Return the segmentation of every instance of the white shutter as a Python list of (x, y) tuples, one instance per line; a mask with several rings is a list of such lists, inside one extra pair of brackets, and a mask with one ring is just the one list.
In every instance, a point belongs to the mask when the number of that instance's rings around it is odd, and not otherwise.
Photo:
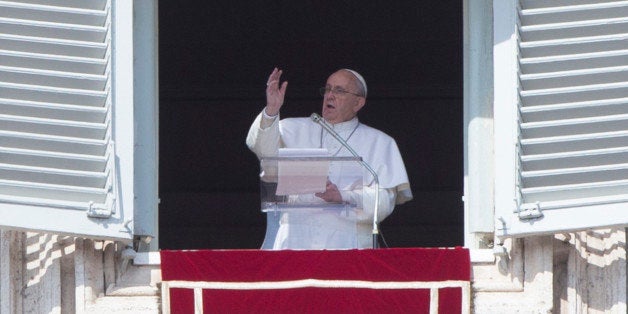
[(132, 226), (125, 219), (119, 209), (119, 196), (113, 132), (113, 92), (112, 75), (113, 15), (111, 2), (107, 0), (86, 1), (64, 0), (31, 0), (27, 1), (0, 1), (0, 227), (15, 228), (111, 238), (132, 238)]
[[(507, 159), (512, 152), (512, 163), (501, 170), (514, 171), (512, 185), (496, 185), (496, 193), (507, 195), (496, 208), (502, 235), (519, 235), (531, 233), (563, 231), (628, 224), (628, 1), (559, 1), (523, 0), (510, 6), (502, 5), (501, 10), (515, 10), (512, 20), (508, 21), (500, 16), (503, 12), (495, 12), (496, 27), (512, 28), (512, 36), (502, 42), (496, 42), (495, 88), (517, 89), (516, 97), (502, 97), (496, 92), (495, 106), (511, 106), (496, 111), (495, 119), (514, 121), (513, 128), (500, 141), (502, 156)], [(506, 64), (509, 58), (515, 58), (515, 67), (510, 73), (497, 68)], [(513, 42), (514, 51), (497, 46)], [(501, 124), (503, 129), (510, 128), (505, 124)], [(498, 176), (504, 173), (498, 169)], [(512, 57), (502, 55), (510, 53)]]

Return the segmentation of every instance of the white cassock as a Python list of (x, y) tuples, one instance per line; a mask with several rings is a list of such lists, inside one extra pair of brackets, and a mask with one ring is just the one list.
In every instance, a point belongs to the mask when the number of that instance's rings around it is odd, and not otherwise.
[[(337, 211), (295, 212), (281, 212), (279, 219), (279, 227), (272, 245), (272, 249), (335, 249), (368, 248), (372, 247), (372, 235), (375, 189), (371, 178), (368, 185), (359, 190), (353, 191), (341, 190), (343, 201), (361, 205), (361, 210), (349, 213)], [(396, 204), (401, 204), (413, 199), (405, 167), (400, 152), (393, 138), (378, 130), (360, 123), (357, 117), (349, 121), (332, 125), (333, 129), (353, 148), (362, 159), (374, 169), (378, 176), (380, 189), (378, 213), (378, 221), (381, 221), (391, 214)], [(277, 156), (278, 148), (326, 148), (332, 156), (352, 156), (350, 152), (318, 124), (308, 118), (269, 119), (261, 112), (251, 126), (246, 141), (247, 145), (259, 158)], [(333, 167), (330, 167), (330, 180), (334, 183)], [(266, 238), (263, 248), (271, 248)]]

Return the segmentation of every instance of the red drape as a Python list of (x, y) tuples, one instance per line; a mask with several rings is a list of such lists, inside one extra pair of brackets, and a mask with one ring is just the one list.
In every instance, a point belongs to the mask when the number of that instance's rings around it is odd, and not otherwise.
[[(429, 313), (430, 290), (405, 288), (404, 283), (415, 282), (470, 281), (470, 263), (468, 250), (463, 248), (396, 248), (388, 249), (298, 251), (233, 250), (161, 251), (162, 281), (201, 281), (214, 283), (214, 287), (203, 291), (204, 311), (209, 313)], [(439, 293), (439, 313), (461, 313), (461, 288), (440, 288)], [(171, 313), (193, 313), (193, 290), (175, 288), (170, 291)], [(271, 284), (299, 281), (301, 285), (295, 287), (263, 288), (250, 284), (260, 283)], [(356, 281), (363, 283), (385, 283), (391, 286), (374, 288), (352, 286)], [(325, 286), (301, 284), (304, 279), (314, 279)], [(224, 287), (228, 284), (235, 284), (239, 288)]]

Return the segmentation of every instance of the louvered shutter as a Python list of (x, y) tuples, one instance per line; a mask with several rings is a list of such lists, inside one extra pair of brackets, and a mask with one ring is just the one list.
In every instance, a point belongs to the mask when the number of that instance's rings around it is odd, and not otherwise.
[[(119, 185), (114, 136), (114, 90), (112, 80), (114, 67), (113, 48), (115, 44), (112, 28), (114, 24), (112, 4), (109, 0), (86, 1), (62, 0), (57, 1), (32, 0), (28, 1), (0, 1), (0, 225), (7, 228), (16, 228), (101, 237), (132, 238), (131, 207), (124, 213), (120, 212)], [(132, 105), (132, 98), (126, 105)]]
[[(532, 233), (565, 231), (628, 224), (628, 1), (522, 1), (495, 5), (495, 57), (496, 133), (507, 130), (498, 136), (496, 148), (498, 158), (502, 158), (497, 174), (506, 178), (496, 184), (498, 227), (500, 235), (520, 235)], [(498, 91), (498, 89), (509, 89), (515, 92)]]

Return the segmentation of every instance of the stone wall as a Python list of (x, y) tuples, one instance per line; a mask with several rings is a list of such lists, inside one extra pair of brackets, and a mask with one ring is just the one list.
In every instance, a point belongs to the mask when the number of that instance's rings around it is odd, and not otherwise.
[[(137, 313), (134, 299), (127, 297), (150, 297), (149, 306), (145, 305), (147, 300), (137, 299), (143, 309), (148, 309), (147, 313), (158, 313), (158, 289), (144, 290), (131, 296), (125, 294), (125, 290), (116, 288), (128, 278), (137, 276), (139, 267), (129, 266), (129, 260), (122, 258), (125, 248), (125, 244), (109, 241), (101, 241), (40, 233), (12, 231), (0, 231), (0, 313), (79, 313), (110, 312), (106, 306), (101, 310), (99, 305), (110, 303), (120, 308), (121, 302), (106, 302), (111, 298), (126, 298), (127, 305), (125, 307), (129, 313)], [(143, 284), (135, 280), (138, 287)], [(149, 280), (142, 285), (149, 285)]]
[(624, 229), (604, 229), (549, 236), (530, 237), (504, 241), (509, 254), (496, 257), (495, 262), (474, 263), (472, 277), (473, 312), (480, 313), (626, 313), (626, 233)]

